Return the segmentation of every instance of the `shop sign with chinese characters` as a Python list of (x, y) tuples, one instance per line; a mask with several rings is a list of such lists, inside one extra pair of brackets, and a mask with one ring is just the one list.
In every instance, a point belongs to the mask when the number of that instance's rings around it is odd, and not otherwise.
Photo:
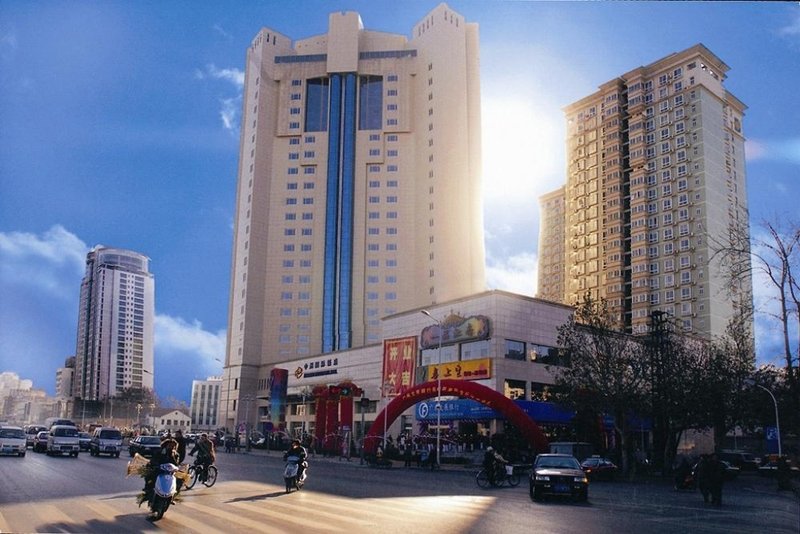
[(417, 337), (406, 337), (384, 340), (383, 363), (382, 391), (384, 396), (389, 396), (393, 397), (401, 394), (414, 384), (415, 363), (417, 352)]

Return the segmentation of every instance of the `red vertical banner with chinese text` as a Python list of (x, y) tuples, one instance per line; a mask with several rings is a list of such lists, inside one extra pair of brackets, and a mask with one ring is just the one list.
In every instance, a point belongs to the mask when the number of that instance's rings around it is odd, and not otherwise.
[(414, 376), (417, 353), (417, 337), (407, 337), (384, 340), (382, 388), (381, 389), (383, 398), (389, 396), (393, 397), (403, 394), (406, 390), (414, 385)]

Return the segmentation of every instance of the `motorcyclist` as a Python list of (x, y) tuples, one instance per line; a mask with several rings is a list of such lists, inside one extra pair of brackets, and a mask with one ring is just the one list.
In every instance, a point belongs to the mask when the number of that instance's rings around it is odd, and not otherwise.
[(305, 464), (307, 452), (298, 439), (293, 440), (289, 449), (284, 454), (283, 459), (287, 460), (289, 456), (294, 456), (298, 458), (298, 466), (297, 479), (302, 481), (302, 475), (305, 468)]
[(166, 439), (161, 442), (161, 448), (151, 458), (148, 464), (149, 468), (145, 477), (144, 498), (142, 502), (146, 502), (151, 499), (157, 477), (159, 473), (159, 466), (166, 463), (179, 465), (179, 457), (177, 451), (177, 447), (178, 443), (173, 439)]
[(207, 434), (203, 433), (195, 445), (189, 453), (189, 456), (193, 456), (197, 452), (197, 459), (195, 463), (202, 466), (201, 481), (205, 481), (209, 466), (215, 463), (215, 447), (213, 442), (209, 439)]

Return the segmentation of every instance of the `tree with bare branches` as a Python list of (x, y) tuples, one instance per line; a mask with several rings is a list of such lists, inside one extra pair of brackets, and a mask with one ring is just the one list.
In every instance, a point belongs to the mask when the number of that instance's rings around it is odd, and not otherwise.
[(594, 300), (590, 295), (586, 295), (566, 324), (559, 327), (559, 345), (567, 351), (570, 361), (570, 366), (557, 369), (556, 383), (564, 391), (565, 397), (576, 411), (590, 410), (613, 415), (615, 428), (620, 440), (623, 471), (630, 472), (629, 463), (632, 453), (631, 429), (629, 422), (634, 410), (643, 405), (648, 399), (647, 361), (643, 354), (643, 345), (636, 339), (620, 332), (620, 325), (616, 324), (604, 300)]
[[(714, 252), (714, 256), (720, 260), (728, 276), (727, 285), (733, 290), (750, 278), (757, 284), (764, 282), (771, 291), (767, 301), (756, 308), (755, 312), (775, 320), (780, 328), (783, 348), (782, 358), (785, 363), (785, 380), (790, 404), (788, 412), (800, 411), (800, 373), (798, 369), (800, 356), (800, 222), (787, 217), (784, 222), (772, 222), (764, 219), (759, 225), (759, 231), (756, 237), (751, 238), (748, 229), (736, 225), (730, 228), (727, 242), (710, 243)], [(752, 262), (742, 262), (741, 257), (746, 253), (752, 258)]]

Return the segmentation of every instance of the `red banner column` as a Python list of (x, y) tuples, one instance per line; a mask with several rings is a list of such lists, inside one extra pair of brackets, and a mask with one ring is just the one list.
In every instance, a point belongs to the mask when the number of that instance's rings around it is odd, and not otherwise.
[(326, 414), (324, 444), (322, 448), (326, 451), (333, 451), (336, 447), (336, 433), (338, 429), (338, 416), (339, 400), (338, 396), (331, 396), (327, 398), (325, 405)]

